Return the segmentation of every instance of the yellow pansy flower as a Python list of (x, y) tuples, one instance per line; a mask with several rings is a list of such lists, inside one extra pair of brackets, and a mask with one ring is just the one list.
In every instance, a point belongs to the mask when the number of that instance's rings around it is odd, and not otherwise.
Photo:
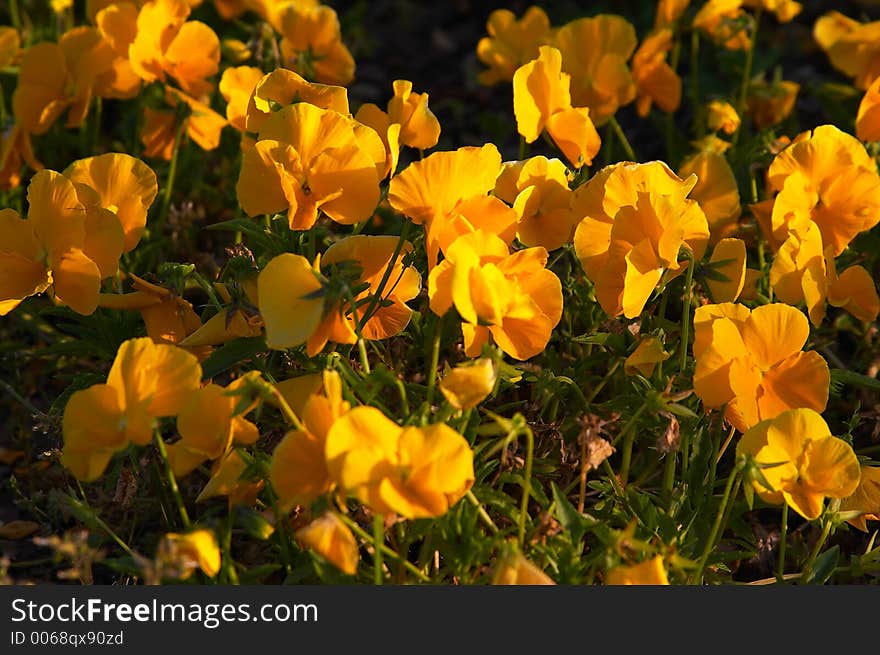
[(819, 518), (825, 497), (842, 499), (852, 495), (858, 487), (861, 473), (858, 459), (848, 443), (832, 435), (822, 416), (812, 409), (803, 408), (785, 411), (772, 419), (762, 421), (744, 433), (737, 446), (737, 454), (751, 454), (758, 464), (769, 465), (761, 470), (769, 489), (759, 480), (751, 482), (759, 496), (768, 503), (779, 504), (784, 502), (807, 520)]
[(678, 174), (683, 180), (693, 175), (697, 176), (697, 181), (690, 193), (689, 197), (698, 202), (706, 217), (710, 232), (709, 244), (713, 245), (721, 239), (732, 235), (738, 230), (738, 220), (741, 215), (742, 210), (737, 182), (729, 163), (723, 154), (709, 149), (704, 149), (689, 157), (678, 170)]
[(349, 493), (379, 514), (397, 514), (409, 519), (441, 516), (469, 490), (474, 481), (473, 454), (466, 440), (456, 431), (441, 423), (424, 427), (400, 427), (374, 407), (362, 406), (353, 409), (336, 420), (327, 435), (325, 454), (330, 476), (343, 492)]
[(632, 63), (632, 74), (637, 86), (638, 94), (636, 105), (639, 116), (644, 117), (649, 114), (652, 103), (656, 103), (661, 110), (668, 113), (676, 112), (680, 104), (682, 89), (682, 80), (667, 62), (666, 58), (673, 45), (673, 33), (671, 29), (665, 28), (656, 31), (646, 37), (633, 56)]
[(477, 57), (489, 68), (480, 72), (478, 78), (480, 83), (488, 86), (512, 79), (516, 69), (537, 57), (539, 46), (552, 42), (552, 32), (550, 22), (544, 10), (536, 5), (528, 8), (519, 21), (513, 12), (507, 9), (497, 9), (490, 14), (486, 25), (488, 36), (481, 38), (477, 45)]
[(606, 576), (606, 584), (611, 585), (670, 585), (661, 555), (657, 555), (638, 564), (617, 566), (609, 571)]
[(494, 194), (512, 206), (518, 216), (517, 237), (525, 246), (540, 246), (552, 251), (572, 241), (575, 225), (569, 207), (572, 193), (568, 186), (567, 169), (561, 160), (537, 156), (523, 161), (505, 163), (495, 183)]
[(305, 77), (321, 83), (337, 85), (347, 85), (354, 79), (355, 63), (351, 54), (342, 41), (339, 21), (336, 13), (331, 7), (324, 5), (310, 6), (310, 3), (294, 3), (287, 4), (277, 17), (277, 25), (282, 37), (280, 46), (285, 66), (296, 71)]
[(724, 303), (701, 306), (696, 310), (694, 320), (695, 339), (693, 349), (695, 359), (694, 390), (706, 408), (713, 409), (727, 405), (725, 417), (738, 429), (743, 432), (763, 420), (774, 418), (787, 409), (804, 408), (823, 411), (827, 403), (830, 381), (830, 372), (824, 359), (814, 351), (801, 352), (809, 334), (809, 325), (805, 316), (795, 308), (781, 303), (770, 304), (751, 310), (741, 304)]
[(638, 373), (646, 377), (650, 377), (652, 375), (657, 363), (665, 361), (670, 357), (670, 353), (666, 352), (662, 341), (657, 337), (650, 336), (641, 339), (637, 347), (626, 359), (624, 363), (624, 370), (627, 375), (634, 375)]
[(645, 164), (620, 163), (604, 168), (587, 183), (576, 190), (572, 199), (572, 211), (579, 219), (574, 238), (575, 250), (588, 276), (596, 284), (596, 295), (602, 308), (611, 316), (623, 315), (630, 319), (639, 315), (665, 271), (680, 273), (686, 264), (678, 262), (679, 251), (683, 246), (693, 252), (695, 261), (701, 258), (710, 234), (705, 215), (697, 202), (687, 197), (697, 181), (694, 175), (682, 181), (664, 163), (655, 161)]
[(497, 379), (497, 375), (494, 364), (491, 359), (481, 358), (470, 364), (459, 365), (444, 375), (439, 384), (440, 389), (449, 404), (457, 410), (465, 410), (474, 408), (488, 396), (494, 388)]
[(98, 384), (72, 394), (65, 408), (62, 424), (64, 443), (61, 461), (80, 480), (93, 481), (102, 474), (112, 454), (125, 448), (128, 444), (145, 445), (152, 441), (155, 418), (179, 415), (200, 384), (201, 368), (195, 356), (173, 345), (156, 344), (148, 337), (127, 340), (120, 346), (105, 384)]
[(316, 222), (319, 210), (338, 223), (349, 225), (368, 219), (378, 204), (380, 196), (379, 183), (386, 169), (386, 149), (376, 132), (345, 115), (303, 102), (285, 107), (271, 115), (261, 126), (257, 143), (244, 153), (241, 170), (236, 189), (241, 206), (248, 215), (270, 214), (287, 210), (290, 228), (294, 230), (307, 230)]
[(167, 533), (160, 542), (157, 552), (157, 559), (171, 569), (179, 569), (179, 579), (187, 579), (197, 567), (209, 577), (214, 577), (220, 572), (221, 554), (214, 531), (207, 529), (199, 529), (186, 533)]
[(356, 575), (359, 557), (358, 544), (352, 532), (339, 517), (335, 512), (327, 512), (295, 532), (295, 536), (298, 542), (310, 550), (320, 555), (342, 571), (350, 575)]
[(542, 352), (562, 314), (561, 282), (555, 274), (545, 268), (548, 256), (546, 249), (539, 247), (526, 249), (510, 254), (504, 240), (480, 230), (455, 240), (449, 248), (445, 258), (429, 275), (429, 294), (431, 310), (441, 317), (454, 306), (463, 320), (462, 327), (466, 354), (471, 357), (478, 356), (491, 337), (505, 353), (517, 359), (525, 360)]
[(636, 98), (637, 88), (627, 65), (638, 43), (634, 26), (621, 16), (606, 14), (601, 14), (590, 18), (579, 18), (559, 28), (556, 34), (555, 45), (562, 53), (562, 70), (571, 76), (571, 101), (575, 107), (589, 107), (591, 120), (597, 125), (604, 124), (620, 107), (628, 104)]
[(573, 107), (569, 90), (571, 77), (562, 71), (562, 55), (558, 49), (548, 46), (540, 46), (538, 58), (518, 68), (513, 77), (513, 102), (518, 131), (527, 143), (532, 143), (545, 131), (571, 164), (576, 168), (591, 164), (601, 145), (600, 138), (590, 117), (590, 110), (585, 107)]

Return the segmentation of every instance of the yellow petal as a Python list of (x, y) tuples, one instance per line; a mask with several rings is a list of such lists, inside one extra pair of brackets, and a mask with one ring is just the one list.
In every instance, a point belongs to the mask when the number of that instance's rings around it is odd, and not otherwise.
[(716, 280), (711, 277), (707, 277), (706, 282), (713, 300), (717, 303), (732, 302), (736, 301), (742, 290), (745, 282), (746, 262), (746, 248), (743, 240), (731, 238), (727, 238), (719, 241), (716, 245), (710, 258), (710, 264), (717, 264), (712, 270), (725, 277), (725, 281)]
[(669, 583), (663, 562), (662, 556), (658, 555), (639, 564), (618, 566), (608, 572), (606, 579), (606, 584), (611, 585), (668, 585)]
[(295, 537), (301, 544), (325, 558), (335, 566), (345, 573), (352, 575), (356, 574), (359, 557), (358, 544), (352, 532), (334, 512), (327, 512), (296, 532)]
[(322, 287), (308, 261), (302, 256), (286, 253), (272, 259), (259, 275), (258, 282), (260, 310), (265, 324), (267, 344), (270, 348), (279, 349), (291, 348), (306, 342), (319, 325), (323, 316), (323, 298), (315, 294), (320, 294)]
[(439, 388), (451, 406), (459, 410), (464, 410), (474, 408), (493, 391), (497, 376), (493, 362), (487, 358), (482, 358), (470, 365), (461, 365), (444, 375), (439, 384)]
[(756, 308), (743, 326), (743, 341), (758, 365), (766, 369), (801, 350), (809, 334), (809, 327), (806, 317), (794, 307), (780, 303), (775, 303)]

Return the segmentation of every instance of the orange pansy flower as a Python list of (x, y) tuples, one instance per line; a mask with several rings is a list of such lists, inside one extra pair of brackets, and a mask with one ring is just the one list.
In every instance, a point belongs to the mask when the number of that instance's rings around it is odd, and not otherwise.
[(801, 352), (809, 334), (809, 325), (805, 316), (793, 307), (780, 303), (762, 306), (751, 311), (743, 305), (724, 303), (702, 306), (696, 310), (694, 319), (695, 339), (693, 348), (696, 365), (694, 389), (706, 408), (715, 409), (727, 405), (725, 417), (738, 429), (743, 432), (763, 420), (773, 418), (788, 409), (808, 408), (818, 411), (824, 410), (828, 398), (830, 374), (827, 364), (820, 355), (812, 351)]
[(666, 61), (667, 56), (672, 47), (673, 33), (671, 29), (666, 28), (657, 31), (646, 37), (633, 56), (632, 65), (632, 74), (638, 89), (636, 105), (639, 116), (644, 117), (649, 113), (652, 103), (656, 103), (661, 110), (668, 113), (676, 111), (680, 105), (682, 85), (681, 79)]
[(281, 48), (284, 64), (304, 76), (325, 84), (346, 85), (354, 79), (355, 63), (349, 51), (342, 41), (339, 21), (336, 13), (331, 7), (324, 5), (311, 6), (307, 3), (291, 3), (282, 10), (278, 17), (278, 29), (282, 36)]
[(466, 355), (476, 357), (491, 337), (505, 353), (519, 360), (529, 359), (543, 351), (562, 314), (561, 282), (555, 274), (545, 268), (548, 256), (546, 249), (539, 247), (531, 248), (510, 254), (506, 243), (495, 235), (480, 230), (457, 238), (447, 249), (446, 258), (431, 271), (428, 283), (431, 310), (441, 317), (454, 306), (463, 320), (462, 326)]
[(477, 45), (477, 57), (490, 68), (480, 72), (478, 78), (480, 83), (488, 86), (512, 79), (516, 69), (537, 57), (540, 46), (551, 42), (552, 34), (550, 22), (544, 10), (537, 6), (531, 6), (518, 21), (516, 15), (508, 9), (497, 9), (491, 13), (486, 24), (488, 36), (481, 38)]
[(539, 57), (517, 69), (513, 77), (513, 105), (519, 133), (528, 143), (532, 143), (545, 131), (574, 167), (579, 168), (584, 165), (591, 165), (593, 157), (598, 153), (601, 141), (590, 117), (590, 110), (585, 107), (573, 107), (570, 92), (571, 76), (562, 72), (562, 55), (558, 49), (548, 46), (540, 46)]

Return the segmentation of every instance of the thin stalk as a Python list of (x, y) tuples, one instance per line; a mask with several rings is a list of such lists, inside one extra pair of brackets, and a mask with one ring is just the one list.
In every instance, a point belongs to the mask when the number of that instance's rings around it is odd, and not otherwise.
[(612, 115), (609, 119), (609, 123), (623, 147), (626, 155), (630, 161), (637, 162), (638, 160), (631, 145), (617, 120), (615, 116)]
[(778, 564), (777, 575), (777, 580), (780, 584), (784, 583), (784, 574), (785, 564), (786, 546), (788, 526), (788, 506), (787, 502), (783, 502), (781, 525), (781, 532), (779, 546)]
[(357, 336), (357, 343), (361, 365), (366, 375), (371, 374), (371, 367), (369, 362), (368, 355), (362, 329), (362, 324), (358, 309), (356, 300), (350, 287), (346, 284), (346, 292), (350, 304), (352, 317), (355, 325), (355, 332)]
[[(830, 516), (826, 516), (821, 534), (810, 554), (809, 558), (802, 571), (802, 580), (810, 580), (815, 562), (830, 533), (833, 523)], [(837, 512), (841, 503), (841, 499), (834, 499), (829, 506), (829, 512)]]
[(273, 385), (273, 396), (278, 405), (281, 412), (290, 423), (298, 430), (305, 431), (304, 425), (281, 393)]
[(691, 579), (693, 584), (700, 584), (708, 558), (715, 546), (715, 541), (720, 533), (725, 514), (731, 497), (731, 493), (735, 483), (739, 482), (741, 477), (741, 468), (737, 467), (733, 473), (728, 477), (721, 503), (708, 538), (705, 544), (704, 549), (698, 562), (697, 568)]
[(643, 403), (625, 426), (623, 430), (614, 441), (615, 443), (623, 438), (621, 469), (619, 474), (621, 487), (625, 487), (627, 483), (630, 469), (635, 432), (634, 431), (636, 421), (647, 408), (647, 403)]
[(177, 130), (173, 147), (168, 176), (156, 225), (156, 231), (161, 232), (164, 228), (166, 223), (175, 181), (178, 162), (182, 141), (188, 125), (189, 119), (188, 117), (182, 120)]
[[(751, 78), (759, 26), (762, 12), (762, 7), (759, 5), (755, 13), (755, 22), (749, 48), (746, 55), (746, 60), (736, 108), (741, 119), (746, 106), (749, 85)], [(740, 120), (740, 127), (733, 136), (732, 140), (733, 146), (737, 143), (741, 132), (744, 121)]]
[[(134, 559), (136, 559), (136, 555), (135, 553), (117, 533), (93, 511), (92, 514), (96, 524), (104, 530), (111, 539), (128, 555)], [(79, 481), (77, 481), (77, 485), (84, 504), (92, 510), (85, 493)]]
[(682, 375), (685, 370), (687, 362), (687, 355), (690, 327), (690, 312), (692, 300), (693, 276), (695, 265), (695, 261), (692, 252), (688, 250), (687, 253), (688, 264), (686, 273), (685, 288), (685, 294), (683, 302), (680, 353), (679, 371)]
[(231, 546), (231, 542), (233, 523), (233, 516), (232, 511), (228, 512), (224, 527), (223, 542), (223, 549), (224, 553), (223, 562), (223, 567), (226, 574), (227, 582), (233, 585), (238, 585), (239, 581), (234, 561), (232, 557)]
[(527, 144), (524, 137), (520, 135), (519, 146), (519, 160), (523, 160), (527, 158), (526, 157), (528, 150)]
[(174, 474), (168, 456), (166, 447), (164, 441), (157, 430), (154, 436), (157, 448), (163, 461), (166, 477), (168, 482), (183, 525), (188, 530), (191, 526), (191, 522), (185, 506)]
[[(383, 544), (380, 549), (384, 555), (393, 559), (401, 563), (407, 570), (418, 578), (421, 582), (427, 582), (431, 579), (411, 562), (404, 558), (398, 553), (389, 547)], [(339, 518), (358, 536), (365, 541), (373, 541), (373, 537), (364, 530), (347, 516), (338, 513)]]
[(89, 151), (85, 154), (90, 155), (95, 153), (98, 141), (101, 134), (102, 110), (103, 105), (101, 96), (99, 96), (95, 98), (95, 102), (92, 120), (93, 120), (91, 132), (89, 140)]
[(699, 31), (695, 29), (691, 33), (690, 56), (690, 83), (691, 101), (694, 113), (694, 132), (697, 138), (702, 138), (705, 133), (705, 129), (703, 117), (703, 109), (701, 105), (700, 98), (699, 52), (700, 42)]
[(433, 400), (436, 384), (437, 370), (439, 363), (439, 353), (442, 336), (443, 325), (445, 316), (436, 317), (434, 325), (434, 332), (432, 342), (432, 347), (428, 370), (426, 372), (427, 382), (426, 399), (425, 401), (429, 412)]
[(405, 219), (398, 241), (392, 254), (392, 256), (372, 297), (363, 314), (363, 320), (365, 324), (372, 316), (382, 299), (383, 293), (402, 250), (404, 243), (406, 242), (411, 223)]
[(597, 397), (599, 393), (605, 386), (619, 367), (622, 360), (618, 359), (611, 366), (606, 374), (597, 386), (593, 390), (589, 397), (585, 397), (585, 405), (589, 405)]
[(287, 528), (287, 522), (285, 518), (282, 514), (279, 505), (279, 498), (271, 484), (266, 484), (266, 491), (268, 499), (272, 507), (275, 520), (275, 533), (277, 536), (283, 564), (287, 573), (291, 573), (292, 569), (291, 541)]
[(662, 492), (662, 497), (671, 502), (672, 493), (674, 485), (678, 451), (671, 451), (666, 454), (666, 459), (664, 463), (664, 470)]
[(522, 431), (526, 438), (527, 446), (523, 486), (523, 491), (520, 508), (518, 540), (521, 549), (524, 547), (525, 537), (525, 532), (528, 504), (531, 488), (531, 481), (534, 453), (534, 436), (531, 428), (525, 427)]
[(479, 517), (490, 530), (492, 532), (498, 534), (499, 529), (480, 502), (470, 489), (466, 493), (466, 497), (477, 509)]
[(383, 569), (383, 557), (384, 531), (384, 517), (380, 514), (375, 514), (373, 518), (373, 533), (374, 555), (373, 559), (374, 565), (374, 584), (381, 586), (384, 580)]
[(10, 18), (13, 26), (17, 32), (21, 33), (21, 22), (18, 5), (18, 0), (9, 0), (9, 8)]

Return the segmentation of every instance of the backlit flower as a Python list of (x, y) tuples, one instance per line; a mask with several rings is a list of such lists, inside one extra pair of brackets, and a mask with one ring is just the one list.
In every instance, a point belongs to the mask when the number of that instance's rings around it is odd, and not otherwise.
[(517, 69), (513, 77), (513, 105), (519, 133), (527, 143), (532, 143), (545, 131), (573, 166), (577, 168), (591, 164), (601, 145), (599, 136), (590, 117), (590, 110), (585, 107), (573, 107), (569, 90), (571, 77), (562, 71), (562, 57), (558, 49), (548, 46), (540, 46), (539, 57)]
[(133, 71), (146, 82), (165, 81), (167, 76), (172, 77), (187, 94), (198, 97), (211, 91), (214, 86), (206, 80), (218, 72), (220, 59), (220, 42), (215, 32), (207, 25), (199, 21), (188, 21), (190, 6), (183, 0), (153, 0), (143, 6), (138, 15), (136, 35), (129, 48), (129, 57)]
[(867, 89), (876, 78), (880, 77), (880, 21), (860, 23), (843, 15), (836, 11), (830, 11), (815, 22), (813, 34), (815, 39), (827, 54), (833, 66), (846, 75), (854, 79), (855, 86), (860, 89)]
[(880, 141), (880, 77), (878, 77), (867, 90), (860, 103), (856, 121), (856, 134), (859, 139), (863, 141)]
[(188, 579), (196, 568), (200, 569), (209, 577), (214, 577), (220, 572), (221, 554), (214, 531), (207, 529), (199, 529), (190, 532), (181, 534), (175, 533), (166, 534), (160, 542), (158, 547), (156, 559), (163, 564), (163, 570), (178, 570), (178, 579)]
[(621, 163), (604, 168), (573, 194), (571, 211), (580, 219), (574, 237), (575, 250), (588, 276), (596, 286), (596, 295), (602, 308), (611, 316), (623, 315), (632, 319), (640, 314), (665, 271), (675, 274), (682, 271), (685, 265), (677, 259), (682, 247), (692, 250), (695, 262), (701, 258), (709, 236), (709, 230), (705, 215), (696, 201), (686, 198), (697, 181), (694, 175), (682, 181), (663, 162), (651, 162), (646, 164)]
[(698, 307), (694, 319), (695, 340), (693, 348), (696, 365), (694, 377), (694, 390), (709, 410), (727, 405), (725, 417), (742, 432), (763, 420), (772, 418), (789, 409), (804, 408), (823, 411), (828, 399), (830, 372), (823, 358), (814, 351), (801, 352), (809, 334), (809, 325), (805, 316), (793, 307), (780, 303), (762, 306), (751, 311), (743, 305), (724, 303)]
[(463, 320), (462, 327), (466, 354), (471, 357), (478, 356), (491, 337), (505, 353), (517, 359), (525, 360), (543, 351), (562, 314), (561, 282), (555, 274), (545, 268), (548, 256), (546, 249), (539, 247), (531, 248), (510, 254), (507, 245), (498, 237), (479, 230), (455, 240), (446, 253), (446, 257), (429, 275), (430, 307), (435, 314), (442, 316), (454, 306)]
[(439, 384), (440, 389), (449, 404), (457, 410), (465, 410), (474, 408), (488, 396), (494, 388), (497, 378), (495, 367), (491, 359), (481, 358), (470, 364), (464, 364), (456, 367), (444, 375)]
[(148, 211), (158, 192), (157, 178), (152, 169), (140, 160), (123, 153), (109, 153), (76, 161), (64, 171), (64, 175), (73, 182), (86, 184), (97, 192), (101, 207), (107, 209), (117, 215), (125, 234), (124, 253), (134, 249), (145, 230)]
[(7, 190), (17, 187), (21, 180), (21, 170), (24, 163), (37, 172), (43, 169), (42, 163), (35, 158), (30, 135), (16, 123), (0, 135), (0, 189)]
[(548, 250), (555, 250), (572, 241), (575, 225), (569, 206), (572, 193), (568, 186), (567, 171), (563, 161), (537, 156), (523, 161), (505, 163), (501, 173), (496, 180), (493, 194), (512, 205), (518, 216), (517, 237), (524, 245), (544, 247)]
[(278, 109), (299, 102), (304, 102), (322, 109), (329, 109), (347, 116), (349, 112), (347, 90), (343, 87), (309, 82), (295, 71), (279, 68), (265, 75), (257, 82), (250, 97), (247, 108), (246, 129), (250, 132), (258, 132), (267, 119)]
[(156, 418), (179, 415), (200, 384), (201, 368), (195, 356), (175, 346), (155, 343), (148, 337), (127, 340), (120, 346), (105, 384), (98, 384), (72, 394), (65, 408), (62, 424), (64, 440), (61, 462), (80, 480), (93, 481), (102, 474), (111, 456), (131, 443), (144, 446), (151, 441)]
[[(805, 221), (815, 222), (821, 232), (823, 249), (830, 245), (835, 256), (839, 256), (856, 235), (871, 228), (880, 221), (880, 177), (875, 164), (860, 142), (831, 125), (824, 125), (799, 135), (792, 144), (776, 156), (767, 173), (768, 186), (771, 193), (776, 192), (772, 200), (768, 222), (765, 217), (760, 227), (776, 249), (786, 240), (791, 229)], [(759, 224), (763, 217), (758, 213)]]
[(670, 353), (666, 352), (662, 341), (656, 337), (646, 337), (641, 339), (637, 347), (626, 359), (624, 365), (624, 372), (629, 375), (634, 375), (638, 373), (646, 377), (650, 377), (658, 363), (665, 361), (670, 357)]
[(428, 106), (428, 93), (412, 93), (412, 83), (405, 80), (393, 81), (394, 95), (383, 112), (376, 104), (366, 103), (359, 108), (355, 119), (373, 128), (382, 138), (388, 152), (389, 163), (388, 170), (393, 174), (396, 170), (400, 147), (403, 145), (423, 150), (434, 147), (438, 142), (441, 128), (439, 122)]
[(372, 215), (379, 201), (379, 183), (386, 169), (386, 149), (376, 132), (345, 115), (301, 102), (276, 111), (262, 125), (255, 145), (244, 153), (237, 189), (240, 205), (249, 216), (287, 211), (290, 229), (307, 230), (316, 222), (319, 210), (338, 223), (350, 225), (367, 219)]
[(259, 493), (265, 485), (262, 479), (253, 480), (242, 478), (248, 468), (248, 463), (241, 455), (239, 449), (232, 449), (213, 463), (211, 477), (197, 496), (196, 502), (202, 502), (218, 496), (227, 496), (229, 508), (239, 505), (253, 506)]
[(740, 123), (740, 118), (735, 109), (730, 103), (717, 100), (713, 100), (708, 104), (707, 111), (707, 121), (709, 129), (715, 131), (722, 131), (728, 135), (732, 135), (739, 129)]
[(15, 60), (19, 57), (21, 44), (20, 36), (18, 32), (15, 28), (8, 26), (0, 26), (0, 69), (6, 68), (12, 65)]
[(618, 566), (607, 572), (606, 579), (606, 585), (668, 585), (669, 583), (662, 556), (658, 555), (638, 564)]
[(832, 435), (827, 424), (815, 410), (805, 408), (786, 411), (772, 419), (764, 420), (745, 432), (737, 445), (737, 454), (751, 454), (758, 464), (769, 465), (761, 470), (769, 489), (759, 479), (752, 482), (754, 489), (765, 502), (776, 504), (785, 503), (806, 519), (811, 520), (820, 517), (825, 497), (844, 499), (857, 490), (860, 478), (860, 466), (852, 447), (845, 441)]
[(733, 235), (738, 229), (738, 220), (742, 212), (737, 182), (729, 163), (723, 154), (709, 150), (701, 150), (684, 162), (678, 170), (678, 175), (684, 179), (692, 175), (697, 176), (697, 181), (690, 193), (689, 197), (698, 202), (706, 217), (710, 232), (709, 244), (714, 244), (723, 238)]
[(493, 188), (502, 169), (501, 156), (495, 145), (487, 144), (481, 147), (464, 147), (454, 151), (435, 152), (424, 159), (414, 162), (391, 180), (388, 193), (388, 201), (393, 208), (407, 216), (417, 225), (424, 225), (426, 229), (426, 245), (429, 271), (436, 265), (439, 253), (446, 250), (457, 237), (480, 229), (498, 235), (509, 244), (516, 234), (517, 215), (498, 198), (486, 196)]
[(861, 465), (859, 484), (853, 493), (842, 500), (840, 507), (840, 512), (862, 512), (862, 514), (848, 521), (852, 525), (863, 532), (867, 532), (867, 520), (875, 521), (880, 520), (880, 467)]
[(539, 46), (550, 43), (552, 39), (550, 22), (544, 10), (537, 6), (531, 6), (518, 21), (514, 12), (507, 9), (497, 9), (491, 13), (486, 24), (488, 36), (481, 38), (477, 46), (477, 57), (490, 68), (479, 73), (479, 82), (485, 85), (491, 85), (511, 80), (516, 69), (537, 57)]
[(780, 23), (785, 23), (789, 22), (801, 12), (803, 8), (802, 4), (793, 0), (743, 0), (743, 5), (750, 8), (760, 8), (766, 11), (772, 12)]
[(325, 5), (311, 6), (307, 3), (298, 3), (294, 2), (286, 6), (278, 16), (279, 30), (283, 38), (280, 46), (285, 66), (296, 71), (305, 77), (325, 84), (346, 85), (354, 79), (355, 63), (349, 51), (342, 41), (339, 22), (336, 12), (330, 7)]
[(242, 132), (246, 131), (247, 111), (251, 96), (257, 83), (265, 76), (260, 68), (248, 66), (228, 67), (223, 73), (219, 85), (219, 91), (227, 102), (226, 117), (230, 125)]
[(227, 453), (233, 444), (248, 445), (255, 443), (259, 436), (258, 427), (243, 417), (256, 406), (255, 402), (242, 410), (239, 406), (242, 400), (241, 393), (236, 394), (249, 380), (260, 376), (259, 371), (252, 371), (224, 387), (211, 383), (192, 392), (177, 416), (177, 429), (181, 438), (176, 442), (166, 446), (169, 462), (175, 475), (179, 477), (187, 475), (206, 460), (216, 460)]
[(332, 488), (333, 482), (329, 474), (325, 457), (325, 449), (328, 433), (334, 423), (350, 409), (350, 404), (343, 400), (340, 375), (334, 371), (324, 371), (322, 376), (302, 376), (291, 381), (311, 383), (316, 378), (318, 388), (308, 393), (299, 406), (291, 405), (302, 421), (304, 429), (289, 431), (274, 450), (270, 466), (269, 478), (283, 510), (287, 511), (296, 506), (307, 506)]
[[(186, 135), (204, 150), (213, 150), (219, 146), (223, 128), (228, 124), (226, 120), (206, 104), (171, 87), (166, 87), (166, 100), (171, 106), (186, 105), (188, 114), (184, 119), (186, 123)], [(141, 140), (144, 145), (144, 156), (161, 158), (167, 161), (172, 157), (175, 139), (179, 127), (177, 111), (155, 110), (148, 107), (144, 111), (146, 120), (141, 135)]]
[(636, 104), (638, 114), (642, 117), (647, 116), (653, 102), (663, 111), (669, 113), (676, 111), (680, 105), (682, 84), (681, 79), (666, 61), (667, 56), (673, 44), (673, 31), (667, 28), (658, 30), (645, 38), (633, 56), (632, 63), (632, 74), (638, 89)]
[(706, 284), (711, 295), (713, 302), (718, 303), (733, 302), (737, 300), (744, 287), (746, 274), (746, 248), (743, 240), (732, 238), (726, 238), (720, 240), (715, 246), (709, 261), (711, 269), (711, 274), (707, 275)]
[(750, 44), (749, 29), (750, 18), (742, 9), (743, 0), (708, 0), (693, 18), (693, 27), (701, 30), (707, 34), (712, 40), (730, 50), (747, 50)]
[(343, 491), (350, 494), (379, 514), (396, 514), (410, 519), (440, 516), (465, 495), (474, 482), (473, 454), (466, 440), (457, 432), (443, 423), (422, 427), (400, 427), (374, 407), (360, 406), (343, 415), (334, 423), (327, 436), (325, 455), (330, 476)]
[[(260, 274), (258, 281), (259, 306), (266, 328), (267, 342), (270, 348), (289, 348), (305, 343), (310, 357), (321, 351), (328, 341), (340, 343), (356, 343), (355, 318), (349, 311), (349, 299), (325, 297), (326, 279), (301, 256), (288, 253), (275, 257)], [(367, 283), (366, 288), (356, 294), (355, 301), (366, 299), (377, 290), (382, 277), (391, 260), (398, 241), (397, 237), (356, 235), (339, 241), (328, 249), (321, 260), (321, 265), (325, 271), (336, 264), (353, 263), (358, 269), (355, 279), (345, 282), (352, 286)], [(421, 286), (420, 276), (414, 268), (407, 266), (398, 258), (389, 278), (391, 286), (385, 286), (383, 300), (361, 326), (363, 337), (371, 340), (387, 338), (401, 332), (409, 322), (412, 312), (405, 303), (417, 295)], [(358, 320), (363, 320), (368, 305), (362, 304), (357, 308)], [(401, 251), (405, 254), (413, 247), (407, 242)]]
[(496, 585), (555, 585), (556, 583), (545, 573), (517, 551), (513, 551), (500, 559), (496, 565), (492, 577), (491, 584)]
[(601, 14), (594, 17), (577, 19), (559, 28), (556, 34), (556, 45), (562, 54), (562, 70), (571, 76), (571, 98), (573, 106), (589, 108), (594, 124), (601, 125), (621, 107), (635, 99), (637, 89), (626, 63), (635, 51), (638, 42), (633, 25), (618, 15)]
[(348, 575), (356, 575), (359, 557), (358, 544), (352, 532), (339, 517), (335, 512), (326, 512), (321, 516), (295, 532), (295, 536), (298, 542), (310, 550), (321, 556)]
[(751, 116), (756, 128), (761, 129), (779, 124), (789, 116), (794, 108), (800, 85), (791, 81), (784, 81), (774, 82), (769, 84), (763, 81), (758, 81), (751, 84), (747, 101), (747, 111)]
[[(17, 301), (50, 288), (55, 299), (81, 314), (92, 314), (97, 306), (101, 280), (115, 273), (123, 247), (124, 233), (116, 214), (97, 205), (95, 191), (84, 184), (78, 186), (62, 175), (53, 171), (43, 170), (32, 177), (28, 190), (29, 211), (27, 220), (21, 219), (15, 210), (7, 209), (0, 211), (4, 244), (0, 248), (0, 302)], [(3, 304), (4, 313), (12, 309), (15, 305)]]
[(655, 18), (655, 29), (658, 29), (671, 26), (679, 19), (689, 5), (690, 0), (658, 0)]

